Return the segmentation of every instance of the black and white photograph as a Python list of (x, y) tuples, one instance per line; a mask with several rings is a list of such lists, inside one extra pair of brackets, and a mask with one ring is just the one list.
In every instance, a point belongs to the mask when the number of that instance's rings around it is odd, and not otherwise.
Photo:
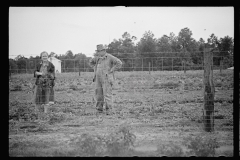
[(234, 157), (234, 109), (233, 105), (234, 89), (234, 6), (144, 6), (140, 7), (122, 6), (55, 6), (10, 6), (8, 22), (9, 48), (8, 56), (9, 62), (9, 141), (9, 157)]

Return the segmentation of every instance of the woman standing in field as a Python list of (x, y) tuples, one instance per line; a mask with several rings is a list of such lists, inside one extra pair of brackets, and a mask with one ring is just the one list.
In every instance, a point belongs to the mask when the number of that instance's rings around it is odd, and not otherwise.
[(55, 76), (55, 68), (53, 64), (49, 61), (48, 60), (48, 53), (44, 51), (40, 54), (41, 62), (36, 66), (36, 70), (34, 72), (34, 77), (36, 77), (35, 87), (34, 98), (35, 107), (36, 107), (37, 116), (40, 109), (41, 111), (43, 107), (44, 109), (44, 113), (47, 113), (47, 110), (49, 106), (50, 90), (50, 89), (52, 86)]

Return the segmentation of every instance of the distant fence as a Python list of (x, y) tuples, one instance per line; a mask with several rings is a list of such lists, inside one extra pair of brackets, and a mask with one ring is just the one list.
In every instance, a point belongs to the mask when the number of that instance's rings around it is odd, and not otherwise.
[[(203, 55), (201, 56), (197, 55), (185, 57), (181, 56), (156, 56), (158, 53), (154, 53), (155, 56), (151, 57), (138, 57), (122, 58), (118, 56), (122, 54), (112, 54), (120, 59), (123, 63), (122, 68), (118, 71), (166, 71), (197, 70), (204, 70), (204, 62)], [(89, 63), (89, 59), (73, 60), (75, 59), (61, 59), (61, 73), (68, 72), (93, 72), (93, 68), (90, 67)], [(37, 64), (40, 63), (40, 60), (28, 60), (26, 59), (24, 63), (22, 63), (19, 68), (18, 66), (14, 68), (9, 67), (9, 72), (17, 74), (22, 73), (33, 73), (35, 69)], [(221, 56), (212, 55), (213, 64), (212, 69), (215, 70), (220, 69), (218, 70), (226, 69), (233, 66), (233, 56), (228, 56), (228, 58)], [(175, 52), (168, 52), (164, 53), (171, 55), (171, 53), (177, 53)], [(217, 52), (218, 55), (221, 52)]]

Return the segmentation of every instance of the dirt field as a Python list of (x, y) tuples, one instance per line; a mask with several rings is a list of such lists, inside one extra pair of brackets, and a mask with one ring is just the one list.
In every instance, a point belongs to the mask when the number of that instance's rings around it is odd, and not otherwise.
[[(150, 72), (152, 73), (145, 72), (116, 72), (116, 79), (113, 90), (114, 100), (114, 107), (111, 115), (96, 115), (93, 98), (94, 90), (92, 80), (93, 73), (81, 73), (81, 77), (76, 73), (64, 73), (56, 75), (57, 79), (55, 89), (55, 104), (51, 106), (50, 111), (46, 116), (44, 120), (35, 122), (35, 117), (33, 113), (34, 108), (31, 101), (33, 93), (31, 89), (34, 83), (33, 75), (13, 75), (9, 83), (9, 156), (84, 156), (82, 151), (74, 140), (78, 140), (81, 135), (85, 133), (90, 136), (99, 136), (106, 137), (115, 133), (120, 132), (119, 129), (126, 127), (128, 132), (135, 135), (134, 144), (131, 150), (119, 156), (161, 156), (165, 155), (170, 156), (190, 156), (193, 154), (188, 153), (189, 148), (182, 144), (191, 136), (203, 135), (215, 137), (219, 145), (214, 156), (233, 156), (233, 70), (224, 70), (221, 75), (218, 70), (214, 71), (215, 99), (215, 132), (206, 134), (203, 130), (202, 116), (203, 100), (203, 71), (189, 71), (185, 74), (181, 71)], [(167, 145), (180, 147), (184, 153), (182, 154), (171, 154), (178, 151), (164, 152), (161, 146), (169, 146)], [(111, 156), (111, 154), (105, 154), (105, 156)]]

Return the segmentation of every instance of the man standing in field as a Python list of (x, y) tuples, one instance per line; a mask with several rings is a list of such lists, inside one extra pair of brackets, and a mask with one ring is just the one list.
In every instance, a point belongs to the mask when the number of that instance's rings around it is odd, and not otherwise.
[(95, 68), (94, 69), (94, 77), (93, 82), (95, 82), (95, 93), (96, 107), (99, 113), (103, 113), (103, 106), (105, 102), (105, 105), (106, 112), (108, 115), (110, 109), (112, 108), (112, 88), (113, 82), (115, 78), (114, 75), (114, 71), (121, 68), (122, 64), (122, 62), (117, 58), (112, 55), (107, 53), (106, 50), (102, 44), (99, 45), (97, 45), (97, 48), (96, 53), (94, 58), (90, 60), (90, 66)]

